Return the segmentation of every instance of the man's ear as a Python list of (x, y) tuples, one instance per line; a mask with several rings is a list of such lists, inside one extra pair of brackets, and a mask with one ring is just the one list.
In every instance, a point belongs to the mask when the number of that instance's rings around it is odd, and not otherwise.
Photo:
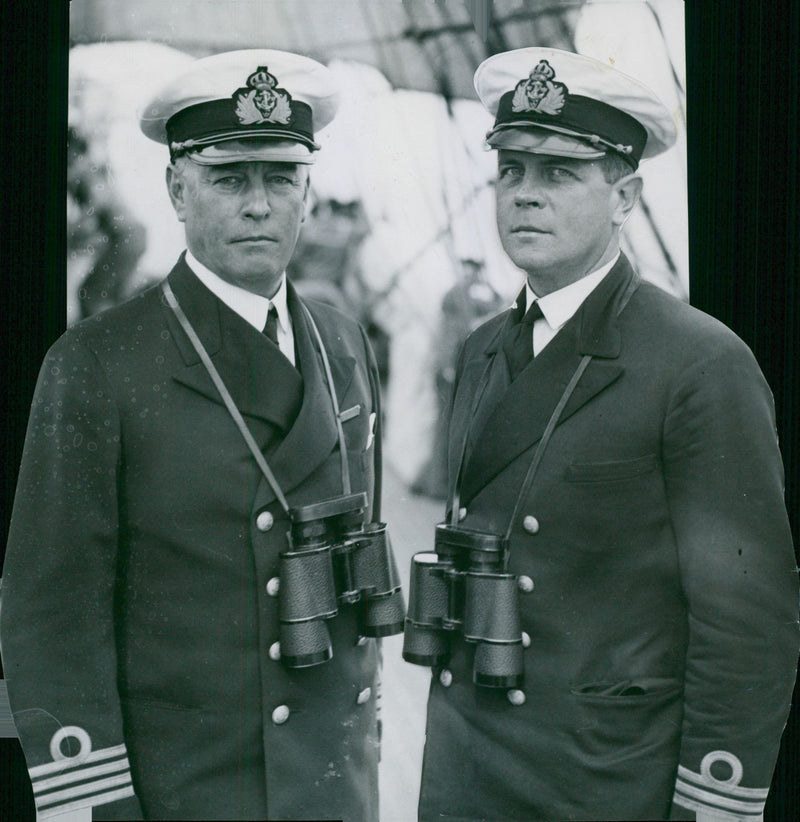
[(179, 222), (185, 222), (186, 214), (186, 201), (187, 195), (186, 182), (181, 172), (177, 169), (175, 165), (171, 164), (166, 167), (166, 183), (169, 197), (178, 218)]
[(612, 195), (612, 223), (619, 228), (623, 226), (641, 196), (643, 181), (639, 175), (634, 173), (622, 178), (614, 184), (614, 191)]

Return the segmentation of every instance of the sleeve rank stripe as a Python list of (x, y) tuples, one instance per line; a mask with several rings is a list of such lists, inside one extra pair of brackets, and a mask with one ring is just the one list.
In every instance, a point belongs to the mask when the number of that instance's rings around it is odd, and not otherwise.
[(83, 768), (52, 777), (32, 781), (34, 794), (38, 794), (69, 783), (92, 779), (105, 774), (129, 770), (129, 759), (125, 757), (114, 761), (92, 767)]
[(127, 787), (67, 803), (43, 810), (37, 809), (37, 820), (44, 820), (53, 817), (60, 816), (68, 812), (110, 803), (128, 797), (135, 795), (132, 785), (127, 786)]
[(710, 810), (722, 810), (752, 816), (757, 819), (763, 812), (765, 800), (743, 801), (712, 793), (679, 781), (676, 786), (673, 802), (686, 808), (693, 810), (705, 809)]
[(132, 791), (130, 771), (122, 774), (104, 779), (97, 780), (74, 787), (35, 797), (37, 809), (46, 808), (52, 805), (61, 803), (65, 800), (84, 798), (92, 801), (95, 797), (90, 795), (109, 788), (116, 788), (120, 786), (130, 786)]
[(29, 773), (31, 780), (48, 774), (60, 772), (72, 768), (77, 768), (82, 767), (90, 763), (121, 756), (127, 756), (127, 750), (124, 743), (117, 746), (97, 750), (91, 753), (84, 759), (76, 763), (73, 758), (66, 758), (30, 768)]
[(718, 791), (723, 794), (744, 799), (759, 799), (766, 800), (769, 790), (768, 788), (748, 788), (727, 784), (714, 779), (710, 779), (702, 774), (697, 773), (679, 765), (677, 784), (682, 781), (691, 782), (704, 788)]

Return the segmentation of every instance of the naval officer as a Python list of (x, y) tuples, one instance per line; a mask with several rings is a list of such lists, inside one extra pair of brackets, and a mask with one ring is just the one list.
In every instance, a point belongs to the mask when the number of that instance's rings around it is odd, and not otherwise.
[(318, 148), (313, 135), (336, 114), (337, 92), (329, 70), (304, 56), (269, 50), (248, 50), (200, 58), (159, 92), (141, 115), (143, 133), (169, 148), (166, 186), (177, 217), (185, 225), (186, 249), (161, 285), (69, 329), (49, 351), (36, 387), (13, 513), (4, 575), (3, 658), (13, 714), (29, 767), (39, 818), (87, 808), (94, 819), (378, 819), (376, 702), (377, 636), (394, 629), (378, 616), (365, 620), (364, 602), (337, 602), (324, 613), (329, 647), (311, 646), (300, 628), (290, 652), (282, 645), (284, 624), (315, 609), (290, 598), (281, 570), (293, 513), (329, 499), (356, 499), (354, 517), (376, 523), (380, 516), (380, 413), (376, 367), (365, 335), (359, 325), (326, 305), (300, 299), (285, 275), (306, 211), (310, 168)]
[(514, 637), (493, 626), (492, 642), (518, 643), (521, 669), (485, 666), (488, 642), (466, 642), (456, 629), (431, 682), (419, 812), (421, 821), (650, 819), (753, 820), (761, 818), (795, 681), (798, 644), (798, 585), (787, 515), (772, 396), (750, 350), (722, 324), (640, 279), (620, 249), (619, 232), (641, 193), (638, 163), (667, 149), (676, 140), (671, 115), (647, 87), (605, 64), (556, 49), (526, 48), (490, 57), (475, 73), (476, 92), (496, 121), (486, 140), (497, 153), (497, 223), (504, 250), (527, 277), (514, 307), (484, 324), (466, 340), (458, 364), (449, 430), (449, 528), (477, 541), (487, 534), (506, 541), (503, 571), (516, 579), (519, 623)]

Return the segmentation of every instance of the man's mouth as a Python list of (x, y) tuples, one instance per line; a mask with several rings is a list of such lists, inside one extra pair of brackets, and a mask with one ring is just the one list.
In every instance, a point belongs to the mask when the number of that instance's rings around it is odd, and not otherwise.
[(524, 225), (518, 225), (511, 228), (511, 233), (516, 234), (523, 234), (527, 233), (536, 234), (549, 234), (550, 232), (540, 228), (534, 226)]

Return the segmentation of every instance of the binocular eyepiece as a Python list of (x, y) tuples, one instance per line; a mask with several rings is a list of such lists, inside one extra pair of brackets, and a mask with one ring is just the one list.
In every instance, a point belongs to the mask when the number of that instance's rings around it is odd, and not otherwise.
[(446, 665), (450, 655), (451, 638), (457, 633), (476, 646), (473, 671), (473, 683), (484, 687), (515, 688), (522, 686), (524, 672), (518, 586), (516, 575), (505, 572), (508, 551), (505, 538), (448, 524), (440, 524), (436, 527), (435, 552), (417, 553), (412, 560), (408, 615), (405, 622), (403, 658), (410, 663), (435, 667)]
[(368, 503), (366, 493), (360, 492), (290, 509), (291, 526), (288, 535), (288, 548), (279, 556), (279, 572), (281, 583), (279, 610), (279, 638), (282, 661), (289, 667), (307, 667), (330, 660), (333, 652), (326, 620), (337, 615), (340, 604), (361, 603), (361, 633), (366, 636), (379, 637), (400, 633), (403, 629), (404, 605), (398, 574), (389, 544), (384, 523), (364, 523)]

